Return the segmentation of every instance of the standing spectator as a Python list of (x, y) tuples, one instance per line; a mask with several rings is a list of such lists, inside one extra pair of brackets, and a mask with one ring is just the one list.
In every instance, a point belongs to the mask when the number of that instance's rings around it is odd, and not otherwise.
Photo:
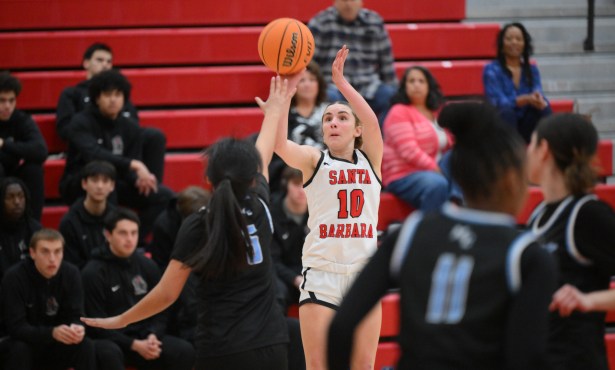
[[(137, 303), (157, 284), (160, 278), (160, 272), (153, 261), (136, 251), (139, 229), (139, 220), (136, 214), (129, 210), (120, 208), (106, 216), (104, 233), (108, 244), (93, 252), (93, 259), (88, 262), (82, 271), (85, 296), (85, 312), (91, 316), (107, 316), (119, 314)], [(123, 352), (126, 364), (144, 369), (155, 368), (190, 370), (194, 364), (194, 350), (191, 344), (186, 341), (166, 334), (166, 318), (164, 314), (160, 314), (150, 319), (120, 330), (109, 331), (91, 328), (92, 337), (108, 339), (114, 342)]]
[(390, 38), (385, 28), (383, 18), (375, 12), (364, 8), (362, 0), (334, 0), (332, 6), (320, 12), (309, 21), (308, 25), (314, 37), (315, 47), (314, 61), (320, 66), (328, 84), (327, 92), (329, 102), (345, 101), (344, 97), (333, 83), (331, 76), (331, 67), (339, 49), (345, 44), (351, 52), (345, 68), (345, 77), (350, 83), (367, 101), (379, 118), (383, 118), (389, 106), (390, 99), (395, 92), (397, 82), (394, 67), (394, 60)]
[[(60, 183), (60, 192), (63, 198), (68, 204), (72, 204), (79, 197), (83, 195), (81, 169), (91, 160), (104, 160), (110, 162), (117, 170), (116, 188), (114, 196), (119, 204), (137, 209), (143, 220), (142, 239), (148, 235), (155, 219), (166, 207), (173, 194), (171, 190), (161, 184), (164, 164), (164, 150), (146, 156), (147, 148), (144, 142), (143, 129), (139, 127), (135, 121), (123, 117), (120, 113), (125, 100), (129, 98), (131, 86), (125, 77), (116, 71), (111, 70), (100, 73), (92, 78), (89, 88), (89, 94), (93, 102), (86, 110), (76, 114), (71, 122), (68, 152), (65, 171)], [(145, 161), (155, 156), (153, 161)]]
[[(82, 63), (83, 67), (86, 72), (86, 79), (75, 86), (68, 87), (63, 90), (59, 99), (56, 112), (56, 130), (61, 138), (68, 143), (69, 139), (69, 131), (68, 127), (73, 117), (76, 113), (83, 111), (91, 103), (91, 99), (89, 95), (89, 86), (93, 77), (97, 74), (112, 69), (113, 61), (112, 49), (104, 43), (96, 42), (88, 47), (84, 53)], [(164, 150), (166, 141), (164, 135), (159, 129), (149, 128), (143, 128), (144, 142), (148, 149), (147, 152), (156, 153)], [(121, 115), (126, 118), (131, 119), (139, 123), (138, 111), (127, 97), (124, 102), (124, 106), (121, 111)]]
[(497, 39), (497, 59), (486, 65), (483, 72), (483, 81), (485, 93), (487, 100), (498, 109), (503, 120), (518, 130), (526, 142), (530, 142), (531, 135), (540, 119), (551, 114), (552, 110), (542, 90), (540, 75), (537, 67), (530, 60), (533, 49), (531, 36), (523, 25), (519, 23), (512, 23), (504, 26), (498, 34)]
[(24, 183), (19, 179), (11, 177), (0, 180), (0, 278), (13, 265), (27, 258), (30, 239), (35, 232), (41, 229), (40, 223), (31, 216), (29, 205), (30, 201), (29, 193)]
[[(609, 205), (597, 199), (591, 192), (597, 178), (592, 161), (598, 147), (598, 134), (594, 126), (583, 116), (576, 114), (559, 114), (543, 120), (537, 126), (527, 150), (528, 156), (528, 178), (532, 183), (539, 184), (545, 199), (534, 211), (528, 222), (529, 227), (552, 254), (559, 267), (559, 286), (572, 286), (581, 291), (587, 293), (609, 289), (611, 278), (615, 273), (615, 215)], [(551, 369), (574, 370), (609, 370), (604, 339), (605, 329), (605, 312), (575, 312), (567, 317), (560, 316), (558, 312), (551, 312), (549, 326), (549, 356)]]
[(444, 99), (438, 83), (429, 71), (425, 67), (415, 66), (406, 70), (397, 93), (392, 100), (393, 105), (383, 124), (384, 138), (383, 179), (386, 189), (413, 207), (425, 211), (437, 209), (452, 197), (461, 199), (461, 193), (453, 183), (449, 173), (448, 155), (442, 156), (453, 146), (453, 138), (449, 131), (440, 127), (437, 122), (437, 114)]
[(20, 82), (14, 77), (4, 71), (0, 76), (0, 178), (7, 176), (14, 176), (23, 180), (31, 194), (31, 201), (28, 205), (34, 218), (40, 222), (44, 200), (43, 162), (47, 159), (47, 146), (37, 125), (28, 114), (16, 109), (17, 99), (22, 87)]
[(41, 229), (33, 235), (29, 248), (30, 257), (7, 271), (2, 281), (3, 317), (12, 341), (10, 361), (15, 361), (19, 369), (47, 368), (51, 363), (55, 366), (72, 367), (76, 370), (90, 370), (96, 368), (95, 347), (94, 342), (85, 335), (85, 329), (79, 318), (83, 313), (83, 293), (79, 271), (70, 264), (62, 262), (64, 240), (57, 231), (49, 229)]
[(331, 324), (328, 337), (329, 370), (346, 370), (352, 353), (357, 352), (353, 345), (353, 336), (357, 340), (356, 327), (389, 288), (400, 288), (400, 358), (396, 368), (433, 370), (452, 369), (479, 369), (542, 370), (546, 368), (548, 317), (547, 309), (555, 283), (555, 266), (547, 251), (538, 244), (531, 233), (522, 233), (517, 230), (514, 216), (523, 204), (526, 193), (525, 145), (513, 129), (500, 122), (497, 112), (489, 106), (474, 103), (449, 105), (441, 111), (441, 122), (455, 134), (457, 139), (451, 158), (453, 175), (466, 195), (467, 208), (446, 204), (440, 211), (427, 214), (417, 210), (404, 223), (402, 227), (385, 240), (351, 288)]
[(85, 198), (81, 198), (75, 202), (61, 220), (59, 229), (66, 241), (65, 259), (81, 269), (91, 257), (91, 251), (105, 244), (103, 232), (104, 224), (104, 218), (115, 209), (114, 205), (108, 202), (108, 198), (115, 186), (116, 172), (114, 166), (104, 161), (92, 161), (85, 166), (82, 171), (81, 185), (86, 194)]

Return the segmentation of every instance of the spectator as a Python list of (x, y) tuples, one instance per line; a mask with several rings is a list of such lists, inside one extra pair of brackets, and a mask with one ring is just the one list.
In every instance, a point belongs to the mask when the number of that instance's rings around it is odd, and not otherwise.
[(7, 364), (7, 368), (31, 369), (36, 368), (48, 368), (50, 364), (60, 367), (72, 367), (76, 370), (89, 370), (96, 367), (95, 348), (94, 342), (85, 335), (85, 328), (79, 319), (83, 312), (83, 293), (79, 272), (74, 266), (62, 262), (64, 240), (57, 231), (49, 229), (41, 229), (33, 235), (29, 248), (30, 258), (22, 261), (7, 271), (2, 282), (4, 320), (12, 341), (10, 360), (19, 365)]
[[(326, 100), (327, 96), (326, 93), (327, 85), (318, 65), (314, 62), (308, 63), (308, 65), (297, 85), (297, 91), (292, 99), (288, 119), (288, 138), (297, 144), (313, 146), (319, 149), (324, 149), (322, 133), (322, 116), (327, 105)], [(270, 186), (272, 197), (285, 192), (285, 190), (278, 187), (282, 180), (282, 173), (287, 166), (275, 153), (269, 166), (270, 182)]]
[(166, 269), (171, 255), (177, 234), (184, 219), (188, 216), (197, 211), (208, 203), (211, 196), (209, 191), (197, 186), (189, 186), (178, 194), (169, 203), (167, 207), (157, 218), (154, 224), (152, 236), (152, 242), (149, 247), (153, 259), (157, 264), (161, 270)]
[(285, 309), (290, 305), (299, 303), (299, 286), (303, 280), (302, 273), (302, 251), (304, 242), (309, 230), (307, 223), (308, 218), (307, 199), (303, 187), (302, 174), (299, 170), (287, 167), (282, 174), (282, 187), (284, 191), (284, 195), (272, 201), (271, 214), (274, 225), (274, 230), (272, 246), (272, 253), (278, 278), (282, 284), (278, 284), (281, 288), (281, 295)]
[(27, 258), (30, 239), (35, 232), (41, 229), (40, 223), (31, 216), (29, 205), (30, 201), (29, 193), (24, 183), (18, 179), (11, 176), (0, 181), (0, 220), (0, 279), (12, 265)]
[(415, 208), (425, 211), (437, 209), (451, 197), (461, 198), (461, 192), (453, 185), (449, 172), (448, 155), (442, 156), (453, 146), (453, 138), (450, 132), (440, 127), (437, 122), (438, 111), (443, 101), (443, 96), (437, 82), (427, 68), (416, 66), (406, 69), (397, 93), (392, 100), (393, 105), (383, 124), (384, 138), (383, 180), (387, 190)]
[(85, 198), (81, 198), (72, 205), (70, 209), (63, 217), (60, 223), (59, 229), (66, 241), (66, 260), (74, 264), (81, 269), (91, 257), (92, 250), (105, 244), (105, 239), (103, 234), (104, 218), (115, 209), (114, 205), (108, 202), (108, 198), (115, 186), (116, 172), (114, 167), (109, 162), (101, 161), (92, 161), (85, 166), (82, 171), (81, 185), (86, 194)]
[[(166, 207), (173, 195), (172, 191), (160, 183), (162, 179), (164, 162), (164, 150), (149, 154), (149, 159), (145, 155), (148, 150), (144, 142), (143, 130), (135, 122), (120, 115), (124, 102), (129, 96), (131, 86), (124, 76), (118, 72), (110, 70), (100, 73), (92, 78), (89, 88), (89, 94), (93, 102), (86, 110), (76, 114), (71, 122), (68, 154), (65, 171), (60, 183), (60, 192), (63, 198), (68, 204), (72, 204), (79, 197), (83, 195), (81, 184), (81, 169), (91, 160), (104, 160), (113, 164), (117, 172), (115, 191), (111, 199), (116, 198), (118, 203), (138, 210), (143, 220), (142, 238), (148, 235), (155, 219)], [(155, 156), (155, 160), (150, 160)]]
[[(111, 48), (105, 44), (97, 42), (86, 49), (83, 58), (83, 67), (86, 71), (86, 79), (75, 86), (64, 89), (59, 99), (56, 114), (56, 129), (59, 135), (64, 141), (69, 142), (70, 131), (69, 125), (74, 115), (86, 109), (93, 102), (88, 92), (92, 78), (98, 74), (112, 69), (113, 56)], [(159, 153), (165, 153), (166, 137), (159, 129), (148, 127), (143, 127), (141, 131), (143, 147), (143, 162), (151, 164), (161, 171), (155, 174), (161, 179), (163, 174), (163, 163)], [(138, 111), (126, 95), (120, 115), (139, 124)]]
[[(207, 204), (211, 196), (210, 192), (198, 186), (190, 186), (179, 193), (176, 198), (172, 199), (167, 208), (156, 220), (153, 230), (151, 243), (149, 247), (153, 260), (157, 263), (161, 271), (166, 270), (181, 224), (185, 218), (196, 212)], [(169, 334), (178, 336), (193, 343), (197, 322), (197, 308), (198, 302), (196, 290), (198, 285), (198, 278), (193, 274), (191, 274), (178, 299), (168, 310), (168, 322)]]
[(363, 0), (334, 0), (333, 5), (322, 11), (310, 20), (308, 26), (313, 34), (315, 42), (315, 48), (314, 61), (320, 66), (328, 84), (327, 91), (329, 102), (345, 101), (344, 97), (333, 83), (331, 78), (332, 64), (339, 49), (345, 44), (351, 52), (345, 68), (345, 77), (351, 84), (367, 101), (379, 118), (383, 118), (389, 106), (390, 99), (395, 92), (396, 84), (396, 79), (391, 41), (385, 28), (383, 19), (376, 12), (363, 8)]
[[(105, 316), (118, 314), (130, 308), (145, 296), (160, 280), (160, 272), (153, 261), (136, 251), (139, 229), (139, 220), (137, 215), (129, 210), (120, 208), (108, 215), (105, 221), (104, 234), (108, 243), (94, 252), (92, 258), (86, 265), (82, 271), (85, 296), (85, 310), (88, 315)], [(91, 328), (92, 337), (109, 339), (119, 347), (124, 355), (125, 363), (139, 368), (192, 369), (195, 354), (192, 345), (186, 341), (166, 334), (166, 318), (164, 314), (159, 314), (150, 319), (122, 329), (109, 331)]]
[(531, 36), (521, 23), (512, 23), (504, 26), (497, 36), (497, 59), (486, 65), (483, 72), (483, 81), (486, 98), (493, 105), (497, 107), (503, 120), (518, 130), (526, 142), (530, 142), (531, 135), (540, 119), (551, 114), (552, 110), (542, 90), (540, 75), (537, 67), (529, 61), (533, 50)]
[(17, 98), (21, 90), (21, 84), (16, 78), (3, 71), (0, 75), (0, 178), (7, 176), (14, 176), (23, 180), (31, 194), (31, 200), (28, 204), (32, 216), (40, 222), (44, 200), (43, 162), (47, 159), (47, 146), (37, 125), (28, 114), (16, 109)]

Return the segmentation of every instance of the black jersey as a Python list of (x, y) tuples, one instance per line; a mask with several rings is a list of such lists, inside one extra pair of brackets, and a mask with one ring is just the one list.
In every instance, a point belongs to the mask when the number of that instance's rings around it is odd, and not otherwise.
[[(260, 175), (257, 183), (248, 196), (240, 202), (242, 206), (255, 255), (248, 268), (232, 279), (201, 279), (197, 291), (198, 301), (198, 325), (195, 337), (195, 344), (198, 358), (206, 358), (232, 354), (276, 344), (288, 342), (286, 323), (280, 307), (276, 302), (274, 281), (275, 273), (270, 251), (270, 246), (272, 238), (273, 226), (268, 207), (269, 199), (267, 181)], [(184, 263), (193, 252), (204, 245), (205, 236), (204, 219), (208, 208), (205, 208), (187, 218), (180, 229), (171, 258)]]
[[(336, 357), (335, 352), (345, 353), (350, 347), (338, 332), (344, 333), (362, 312), (366, 312), (388, 288), (399, 287), (401, 296), (400, 304), (401, 322), (399, 341), (402, 351), (398, 369), (442, 370), (447, 369), (544, 369), (548, 315), (547, 309), (555, 284), (554, 267), (551, 256), (535, 243), (531, 233), (521, 233), (515, 229), (515, 220), (508, 215), (465, 209), (448, 204), (442, 208), (442, 213), (423, 215), (420, 211), (411, 215), (400, 230), (387, 238), (352, 288), (335, 318), (330, 331), (329, 342), (335, 346), (329, 349), (330, 356)], [(330, 368), (339, 370), (348, 364), (341, 361)]]
[[(539, 205), (530, 218), (528, 225), (542, 243), (556, 258), (559, 270), (559, 285), (570, 284), (585, 292), (608, 289), (611, 275), (615, 275), (615, 215), (608, 205), (598, 200), (592, 194), (581, 197), (570, 196), (559, 202)], [(584, 313), (575, 312), (567, 318), (561, 318), (557, 312), (553, 312), (550, 317), (549, 338), (549, 357), (553, 368), (561, 369), (608, 370), (604, 341), (604, 322), (605, 314), (600, 312)]]

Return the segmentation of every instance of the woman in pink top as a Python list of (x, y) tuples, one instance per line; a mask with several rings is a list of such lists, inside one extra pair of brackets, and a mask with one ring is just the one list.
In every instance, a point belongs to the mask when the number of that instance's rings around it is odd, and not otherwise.
[(413, 66), (406, 70), (398, 91), (392, 100), (392, 107), (387, 116), (383, 125), (384, 137), (384, 152), (382, 168), (383, 180), (386, 190), (401, 198), (415, 208), (425, 211), (436, 209), (450, 198), (461, 198), (461, 193), (458, 188), (452, 184), (448, 169), (448, 155), (443, 156), (452, 146), (453, 138), (450, 132), (439, 127), (437, 123), (437, 112), (443, 101), (443, 96), (436, 80), (425, 67)]

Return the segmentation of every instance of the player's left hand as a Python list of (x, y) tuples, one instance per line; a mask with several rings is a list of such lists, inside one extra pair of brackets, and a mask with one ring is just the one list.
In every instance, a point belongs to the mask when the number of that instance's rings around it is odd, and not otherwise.
[(561, 317), (568, 317), (573, 311), (577, 310), (582, 312), (586, 312), (592, 310), (591, 300), (588, 299), (586, 295), (581, 292), (572, 285), (566, 284), (559, 289), (553, 296), (552, 302), (549, 307), (549, 311), (558, 311)]

